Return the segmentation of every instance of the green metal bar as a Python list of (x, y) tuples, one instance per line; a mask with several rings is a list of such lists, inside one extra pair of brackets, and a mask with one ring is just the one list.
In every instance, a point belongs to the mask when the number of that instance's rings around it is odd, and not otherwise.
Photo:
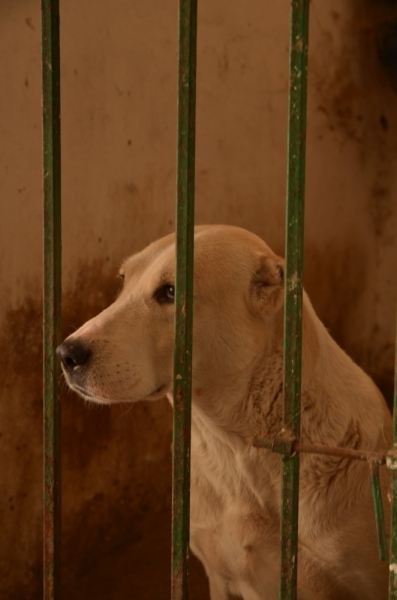
[(391, 507), (390, 540), (389, 595), (389, 600), (397, 600), (397, 327), (396, 330), (395, 369), (394, 399), (393, 416), (393, 450), (389, 453), (390, 459), (387, 464), (391, 472)]
[(180, 0), (179, 9), (179, 71), (178, 94), (178, 150), (177, 154), (176, 265), (175, 340), (174, 371), (174, 415), (173, 438), (173, 505), (172, 528), (172, 573), (171, 596), (172, 600), (187, 600), (189, 595), (189, 530), (190, 508), (190, 460), (192, 360), (193, 286), (194, 227), (195, 144), (196, 65), (197, 13), (197, 0)]
[[(284, 377), (283, 426), (284, 432), (299, 441), (300, 433), (301, 359), (302, 327), (302, 297), (304, 217), (305, 158), (308, 25), (309, 0), (295, 0), (291, 5), (290, 46), (288, 150), (287, 193), (286, 237), (286, 274), (284, 328)], [(295, 600), (297, 592), (298, 526), (299, 462), (299, 453), (292, 457), (282, 456), (282, 497), (281, 520), (281, 569), (280, 596), (281, 600)]]
[(370, 463), (370, 477), (375, 517), (375, 522), (377, 535), (378, 555), (380, 561), (385, 561), (387, 557), (386, 536), (385, 531), (383, 507), (379, 471), (379, 464), (375, 463)]
[(59, 0), (42, 0), (42, 74), (43, 96), (43, 181), (44, 203), (44, 266), (43, 347), (44, 405), (44, 593), (45, 600), (56, 600), (60, 599), (61, 503), (61, 469), (60, 436), (61, 415), (60, 404), (60, 366), (54, 351), (61, 340), (61, 210), (60, 109), (60, 60), (59, 37)]

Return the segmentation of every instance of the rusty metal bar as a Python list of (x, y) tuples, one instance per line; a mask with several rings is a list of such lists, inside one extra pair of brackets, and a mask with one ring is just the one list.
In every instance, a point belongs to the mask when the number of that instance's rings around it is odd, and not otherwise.
[(42, 0), (42, 86), (43, 108), (43, 183), (44, 205), (44, 291), (43, 324), (44, 450), (44, 600), (58, 600), (60, 596), (61, 538), (61, 464), (60, 441), (61, 416), (60, 401), (60, 366), (54, 351), (61, 341), (61, 183), (60, 134), (60, 58), (59, 35), (59, 0)]
[(395, 365), (394, 403), (393, 410), (393, 423), (392, 427), (393, 435), (393, 449), (389, 452), (389, 456), (387, 462), (387, 466), (391, 472), (391, 507), (390, 540), (390, 547), (389, 586), (389, 600), (397, 600), (397, 327), (396, 329)]
[[(302, 331), (302, 297), (304, 218), (305, 161), (308, 25), (309, 0), (295, 0), (291, 5), (290, 41), (289, 94), (288, 150), (286, 237), (286, 272), (284, 330), (284, 385), (283, 408), (283, 431), (299, 441), (300, 433), (301, 355)], [(295, 600), (297, 592), (298, 528), (299, 460), (299, 454), (291, 456), (282, 456), (281, 554), (280, 600)]]
[(370, 471), (370, 479), (373, 499), (379, 561), (383, 561), (387, 559), (386, 539), (383, 508), (379, 475), (379, 466), (385, 464), (390, 461), (390, 453), (386, 454), (369, 451), (363, 451), (342, 447), (334, 447), (318, 444), (301, 443), (294, 439), (287, 437), (277, 437), (273, 439), (255, 439), (253, 443), (255, 447), (268, 449), (291, 458), (296, 453), (306, 453), (338, 457), (342, 459), (352, 459), (365, 461), (369, 463)]
[(190, 508), (190, 446), (191, 424), (191, 388), (193, 303), (194, 215), (195, 155), (196, 58), (197, 18), (197, 0), (180, 0), (179, 9), (179, 70), (178, 93), (178, 148), (177, 153), (176, 270), (175, 335), (174, 376), (173, 474), (172, 556), (172, 571), (171, 600), (187, 600), (189, 595), (189, 530)]
[(382, 453), (356, 450), (342, 447), (334, 447), (318, 444), (311, 444), (298, 442), (289, 438), (277, 437), (274, 439), (256, 439), (253, 443), (254, 447), (265, 448), (283, 454), (287, 454), (290, 456), (297, 452), (302, 453), (308, 453), (332, 456), (349, 459), (356, 459), (369, 462), (372, 464), (382, 465), (386, 463), (387, 455)]

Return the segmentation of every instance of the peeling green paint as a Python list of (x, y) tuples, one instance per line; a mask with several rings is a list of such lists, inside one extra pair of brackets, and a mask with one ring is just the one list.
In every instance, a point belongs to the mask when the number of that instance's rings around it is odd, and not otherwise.
[[(308, 26), (309, 0), (296, 0), (291, 4), (289, 109), (286, 236), (286, 273), (284, 327), (284, 386), (283, 409), (283, 428), (294, 438), (299, 440), (300, 436), (301, 353), (302, 335), (302, 296), (304, 220), (306, 116)], [(299, 461), (299, 454), (282, 458), (281, 552), (280, 600), (295, 600), (297, 591), (298, 527)]]
[(187, 600), (189, 593), (189, 530), (190, 508), (190, 457), (192, 342), (193, 302), (194, 208), (195, 164), (195, 128), (197, 0), (181, 0), (179, 7), (179, 63), (178, 120), (176, 237), (176, 288), (175, 313), (174, 393), (173, 460), (173, 506), (172, 529), (172, 573), (171, 596), (172, 600)]
[(42, 0), (42, 74), (43, 96), (43, 181), (44, 203), (44, 304), (43, 343), (44, 347), (43, 362), (44, 393), (44, 600), (56, 600), (60, 598), (61, 538), (61, 453), (60, 365), (54, 352), (61, 339), (61, 159), (60, 136), (60, 59), (59, 36), (59, 0)]

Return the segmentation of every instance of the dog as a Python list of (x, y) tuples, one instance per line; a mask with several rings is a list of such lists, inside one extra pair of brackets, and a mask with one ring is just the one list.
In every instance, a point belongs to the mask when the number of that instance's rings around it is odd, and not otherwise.
[[(195, 227), (191, 464), (191, 504), (190, 547), (204, 565), (209, 581), (211, 600), (227, 600), (233, 596), (247, 600), (276, 600), (278, 596), (280, 561), (280, 456), (252, 445), (255, 438), (275, 438), (282, 430), (284, 262), (258, 236), (235, 226), (213, 225)], [(67, 338), (57, 349), (68, 385), (86, 400), (104, 404), (159, 399), (167, 395), (172, 404), (174, 329), (175, 239), (171, 233), (125, 261), (119, 272), (124, 286), (114, 303)], [(362, 461), (302, 453), (300, 472), (298, 575), (298, 600), (382, 600), (387, 598), (388, 564), (378, 560), (368, 465)], [(387, 451), (391, 446), (391, 417), (383, 397), (371, 379), (339, 347), (322, 324), (304, 292), (303, 311), (301, 439), (306, 442), (371, 451)], [(387, 472), (383, 467), (380, 473), (387, 527), (389, 519)]]

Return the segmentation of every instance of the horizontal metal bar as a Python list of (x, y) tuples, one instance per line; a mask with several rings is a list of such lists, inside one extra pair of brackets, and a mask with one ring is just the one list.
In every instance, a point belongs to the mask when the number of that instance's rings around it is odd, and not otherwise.
[(273, 439), (255, 439), (253, 443), (255, 447), (268, 449), (272, 451), (291, 456), (295, 453), (308, 453), (332, 456), (349, 459), (354, 459), (366, 461), (373, 464), (382, 465), (386, 463), (387, 455), (382, 453), (356, 450), (342, 447), (331, 447), (326, 445), (302, 443), (292, 439), (280, 436)]
[(383, 561), (387, 559), (386, 537), (384, 519), (379, 472), (379, 466), (387, 463), (390, 456), (376, 452), (369, 452), (340, 447), (331, 447), (326, 445), (302, 443), (288, 437), (279, 436), (273, 439), (255, 439), (252, 446), (267, 449), (289, 458), (293, 457), (295, 453), (307, 453), (321, 455), (339, 457), (337, 458), (359, 460), (368, 462), (370, 467), (370, 478), (374, 509), (379, 561)]

